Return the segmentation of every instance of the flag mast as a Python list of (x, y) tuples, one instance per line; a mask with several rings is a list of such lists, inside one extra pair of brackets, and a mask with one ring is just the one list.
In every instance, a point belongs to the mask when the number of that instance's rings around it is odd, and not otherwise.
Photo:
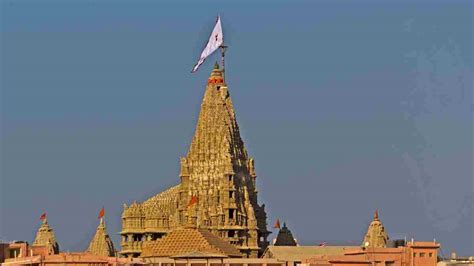
[(225, 54), (226, 48), (229, 46), (226, 46), (223, 42), (221, 46), (220, 45), (221, 51), (221, 58), (222, 70), (222, 74), (224, 82), (225, 84)]

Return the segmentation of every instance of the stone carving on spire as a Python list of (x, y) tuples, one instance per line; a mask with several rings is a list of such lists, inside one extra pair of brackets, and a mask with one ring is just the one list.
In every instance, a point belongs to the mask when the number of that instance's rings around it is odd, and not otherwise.
[(86, 252), (91, 253), (89, 254), (95, 255), (113, 257), (116, 255), (116, 252), (112, 242), (107, 232), (104, 220), (105, 219), (101, 218), (95, 234), (89, 245), (89, 246)]
[(385, 231), (385, 229), (382, 223), (379, 219), (378, 210), (376, 210), (374, 214), (374, 217), (368, 228), (367, 232), (362, 243), (362, 247), (375, 248), (386, 247), (387, 243), (389, 239), (388, 235)]
[[(135, 256), (139, 255), (141, 243), (146, 239), (156, 239), (160, 238), (175, 228), (184, 227), (197, 227), (207, 229), (238, 247), (246, 257), (254, 257), (263, 252), (268, 244), (267, 237), (270, 232), (266, 229), (266, 214), (263, 206), (258, 205), (255, 180), (256, 176), (253, 159), (249, 158), (240, 134), (233, 106), (227, 86), (224, 81), (222, 70), (218, 65), (212, 71), (206, 86), (194, 135), (191, 141), (187, 155), (180, 159), (180, 173), (181, 183), (151, 198), (140, 204), (134, 203), (124, 209), (122, 217), (122, 254), (128, 256)], [(163, 218), (152, 219), (149, 213), (155, 211), (164, 214)], [(199, 203), (188, 206), (193, 194), (198, 197)]]
[(48, 251), (48, 253), (53, 254), (58, 254), (59, 252), (59, 244), (57, 243), (55, 235), (53, 230), (49, 225), (46, 218), (45, 218), (37, 232), (35, 239), (32, 246), (37, 247), (41, 246), (46, 247), (47, 247)]

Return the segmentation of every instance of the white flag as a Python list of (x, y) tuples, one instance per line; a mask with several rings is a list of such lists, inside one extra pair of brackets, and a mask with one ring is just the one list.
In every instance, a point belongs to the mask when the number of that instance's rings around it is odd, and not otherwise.
[(212, 32), (208, 42), (206, 46), (202, 52), (200, 57), (197, 63), (194, 67), (192, 71), (192, 73), (196, 72), (199, 66), (204, 62), (206, 58), (219, 48), (223, 43), (223, 34), (222, 30), (220, 17), (218, 16), (216, 24)]

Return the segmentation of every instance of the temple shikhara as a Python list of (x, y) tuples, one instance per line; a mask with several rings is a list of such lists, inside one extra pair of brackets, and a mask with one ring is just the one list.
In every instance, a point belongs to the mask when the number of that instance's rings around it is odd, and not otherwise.
[(375, 248), (385, 248), (389, 239), (388, 235), (385, 231), (385, 229), (382, 223), (379, 218), (378, 211), (379, 210), (376, 210), (374, 216), (374, 217), (368, 228), (367, 232), (362, 243), (362, 246), (366, 247)]
[(194, 135), (186, 156), (181, 158), (180, 176), (180, 183), (160, 193), (141, 203), (134, 203), (124, 206), (122, 217), (122, 249), (121, 254), (125, 256), (138, 257), (147, 245), (156, 241), (175, 229), (182, 228), (189, 228), (208, 229), (215, 235), (220, 237), (233, 245), (246, 257), (256, 257), (263, 252), (268, 245), (267, 237), (269, 233), (267, 227), (265, 205), (259, 205), (256, 184), (256, 173), (254, 167), (254, 160), (249, 156), (241, 138), (231, 98), (227, 86), (224, 81), (222, 72), (217, 62), (208, 80), (201, 107)]

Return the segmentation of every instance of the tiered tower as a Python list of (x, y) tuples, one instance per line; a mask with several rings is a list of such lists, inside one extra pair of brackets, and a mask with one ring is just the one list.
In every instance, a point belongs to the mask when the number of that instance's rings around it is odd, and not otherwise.
[(47, 249), (48, 254), (58, 254), (59, 252), (59, 246), (56, 240), (56, 238), (53, 230), (49, 225), (46, 218), (44, 218), (40, 227), (37, 232), (35, 239), (32, 246), (35, 247), (46, 247)]
[(86, 252), (87, 252), (93, 255), (106, 256), (110, 257), (114, 257), (116, 252), (115, 251), (113, 244), (107, 232), (104, 220), (105, 219), (101, 218), (95, 234), (89, 245), (89, 246)]
[(153, 241), (160, 238), (175, 228), (186, 227), (207, 229), (236, 246), (247, 257), (257, 257), (268, 245), (268, 236), (265, 207), (257, 203), (256, 176), (253, 159), (249, 157), (241, 138), (228, 88), (224, 81), (222, 71), (216, 63), (208, 81), (194, 135), (186, 157), (181, 158), (181, 167), (180, 173), (181, 183), (149, 199), (141, 204), (135, 202), (129, 206), (124, 205), (122, 237), (122, 249), (121, 254), (128, 256), (139, 256), (143, 241)]
[(382, 223), (379, 219), (378, 210), (376, 210), (374, 216), (374, 217), (368, 228), (368, 230), (366, 234), (362, 243), (363, 248), (364, 247), (371, 248), (384, 248), (387, 246), (387, 242), (389, 238)]

